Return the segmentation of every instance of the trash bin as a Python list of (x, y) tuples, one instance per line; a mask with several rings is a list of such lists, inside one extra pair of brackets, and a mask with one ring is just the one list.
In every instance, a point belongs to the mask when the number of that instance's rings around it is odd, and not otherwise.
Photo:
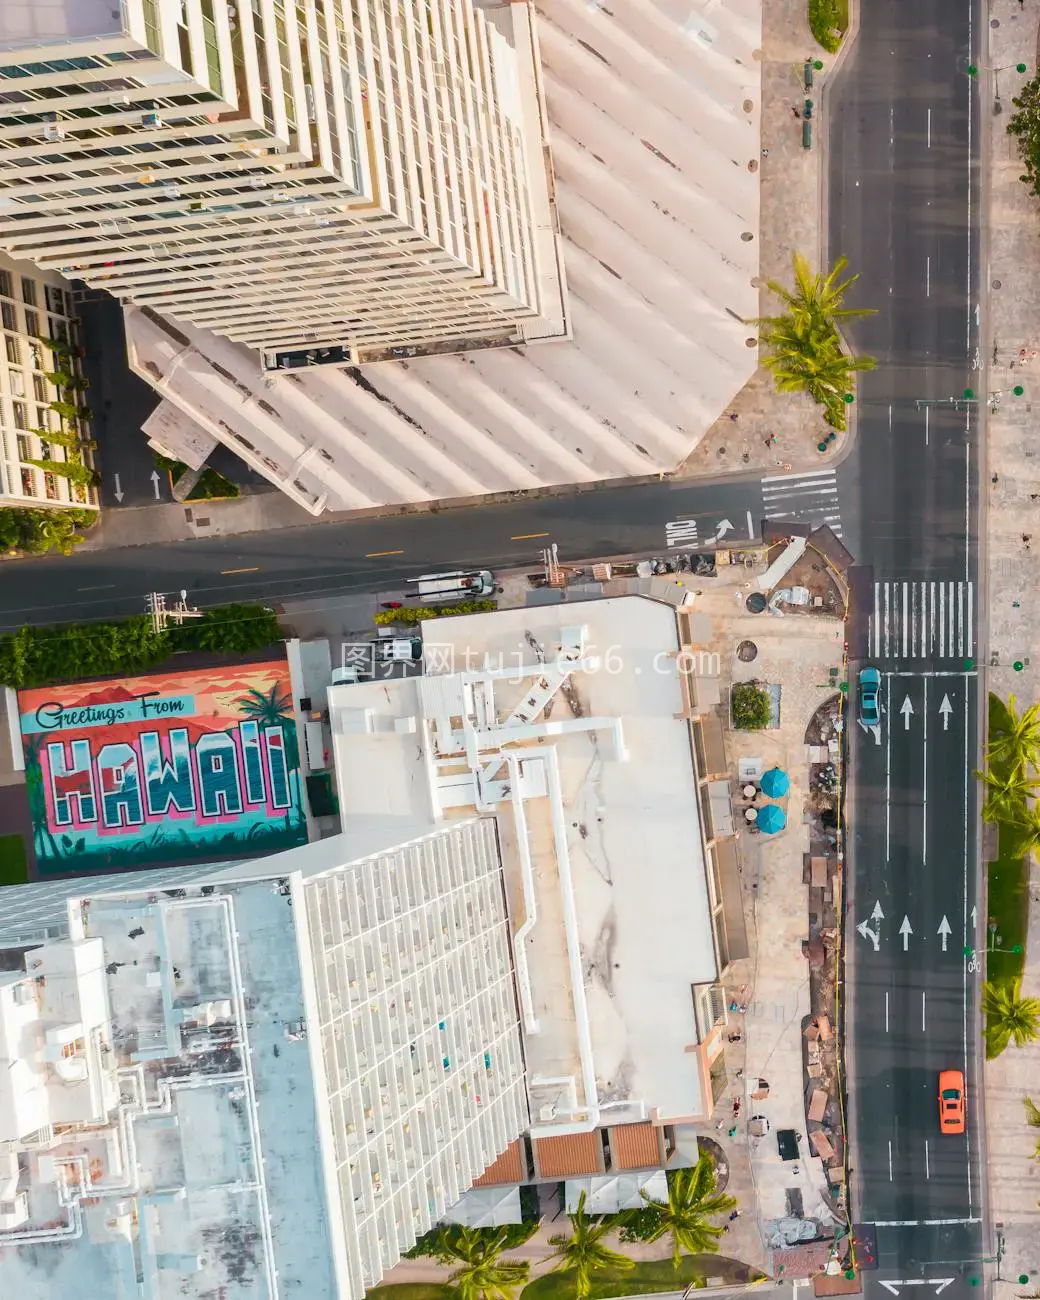
[(812, 125), (811, 121), (803, 120), (802, 127), (802, 145), (803, 149), (810, 149), (812, 146)]

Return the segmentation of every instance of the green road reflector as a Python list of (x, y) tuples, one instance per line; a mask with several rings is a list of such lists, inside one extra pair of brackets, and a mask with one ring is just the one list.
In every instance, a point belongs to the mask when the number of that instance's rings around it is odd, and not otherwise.
[(844, 1276), (846, 1280), (852, 1281), (855, 1280), (856, 1273), (854, 1268), (850, 1268), (845, 1271)]
[(1023, 946), (1020, 944), (1014, 944), (1010, 952), (1014, 955), (1021, 955), (1023, 951)]
[(975, 666), (975, 662), (973, 658), (966, 658), (964, 661), (964, 666), (966, 670), (972, 670)]
[(1019, 672), (1023, 671), (1024, 665), (1023, 661), (1017, 660), (1014, 661), (1012, 666), (1014, 671)]
[(847, 693), (848, 689), (848, 684), (846, 681), (842, 681), (839, 685), (839, 693)]
[(970, 957), (974, 955), (974, 949), (970, 946), (963, 946), (962, 952), (965, 957)]
[(1028, 1274), (1020, 1274), (1018, 1279), (1019, 1285), (1026, 1285), (1030, 1280)]
[(813, 66), (815, 70), (819, 71), (823, 70), (824, 65), (822, 61), (817, 59), (813, 61)]
[(1013, 389), (1013, 394), (1017, 397), (1021, 397), (1024, 393), (1024, 387), (1021, 385), (1017, 385)]
[(963, 397), (966, 399), (973, 399), (975, 395), (974, 390), (970, 388), (966, 388), (963, 392)]
[(826, 452), (828, 445), (826, 441), (822, 441), (817, 444), (817, 448), (818, 452), (822, 453)]
[(843, 397), (843, 402), (846, 404), (852, 404), (854, 401), (854, 395), (850, 393), (846, 393)]
[(1027, 70), (1027, 66), (1023, 63), (1016, 64), (1016, 72), (1020, 74), (1024, 74)]
[(976, 76), (978, 70), (976, 66), (977, 65), (969, 64), (967, 70), (968, 75), (972, 77)]
[(972, 1287), (976, 1287), (980, 1285), (980, 1278), (976, 1277), (969, 1278), (969, 1283)]

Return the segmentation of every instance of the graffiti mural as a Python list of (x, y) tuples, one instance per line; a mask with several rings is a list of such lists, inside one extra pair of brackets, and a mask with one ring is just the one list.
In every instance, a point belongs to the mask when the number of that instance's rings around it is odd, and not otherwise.
[(154, 865), (260, 855), (307, 842), (297, 736), (288, 666), (285, 659), (240, 667), (160, 673), (118, 681), (19, 691), (20, 721), (38, 870), (43, 873)]

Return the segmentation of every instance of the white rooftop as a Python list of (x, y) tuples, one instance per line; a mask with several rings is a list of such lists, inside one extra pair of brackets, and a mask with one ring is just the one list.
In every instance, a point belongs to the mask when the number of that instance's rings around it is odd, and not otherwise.
[(539, 4), (538, 27), (574, 340), (364, 366), (360, 381), (330, 366), (264, 379), (257, 355), (210, 334), (179, 327), (175, 335), (138, 307), (125, 312), (132, 363), (188, 420), (220, 439), (309, 510), (356, 509), (669, 471), (683, 460), (753, 374), (759, 358), (747, 320), (758, 314), (760, 101), (761, 0), (624, 0), (557, 0)]
[[(529, 1073), (532, 1117), (537, 1126), (542, 1108), (555, 1108), (554, 1123), (595, 1110), (604, 1124), (654, 1115), (663, 1122), (698, 1115), (704, 1110), (699, 1071), (688, 1048), (699, 1041), (691, 985), (713, 983), (717, 974), (694, 763), (677, 662), (678, 637), (673, 609), (637, 596), (437, 620), (421, 625), (429, 676), (333, 687), (329, 694), (340, 805), (345, 818), (362, 809), (407, 817), (450, 816), (495, 806), (502, 841)], [(570, 644), (577, 669), (552, 677), (562, 647)]]

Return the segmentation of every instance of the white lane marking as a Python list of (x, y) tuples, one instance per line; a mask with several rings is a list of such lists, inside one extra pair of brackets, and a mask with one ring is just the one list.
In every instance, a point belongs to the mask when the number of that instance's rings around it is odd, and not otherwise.
[(926, 297), (930, 297), (930, 256), (926, 256)]
[(930, 430), (930, 407), (925, 407), (925, 444), (929, 446)]
[(922, 1032), (926, 1032), (926, 992), (922, 990), (921, 1005), (921, 1022)]
[(762, 485), (777, 483), (794, 483), (807, 480), (830, 478), (836, 479), (836, 470), (830, 469), (799, 474), (788, 474), (763, 476), (761, 480)]
[(909, 630), (907, 618), (908, 608), (908, 594), (907, 585), (905, 582), (902, 587), (902, 614), (903, 636), (902, 654), (904, 658), (907, 657), (908, 649), (908, 642)]
[(963, 657), (965, 653), (964, 639), (965, 617), (965, 588), (966, 584), (958, 584), (958, 609), (959, 613), (958, 624), (958, 654)]
[(925, 677), (923, 684), (924, 695), (922, 712), (923, 716), (923, 778), (922, 801), (922, 868), (927, 862), (927, 806), (928, 788), (927, 784), (928, 772), (928, 679)]
[(929, 1140), (925, 1139), (924, 1148), (925, 1146), (925, 1173), (926, 1179), (930, 1179), (930, 1163)]
[(885, 1032), (889, 1033), (889, 992), (885, 991)]
[(874, 649), (874, 655), (880, 654), (880, 590), (877, 584), (875, 584), (874, 591), (874, 604), (873, 629), (875, 642)]
[(890, 1181), (894, 1181), (892, 1143), (890, 1139), (888, 1142), (888, 1161)]
[(911, 615), (911, 653), (915, 658), (918, 652), (917, 645), (917, 583), (912, 583), (910, 593)]
[(886, 867), (890, 859), (891, 798), (891, 677), (886, 679), (886, 715), (889, 720), (889, 724), (886, 728), (886, 760), (885, 835)]
[(746, 513), (747, 521), (748, 540), (754, 540), (754, 530), (752, 512), (749, 508)]
[(927, 147), (931, 149), (931, 136), (932, 116), (932, 112), (931, 108), (927, 108)]
[(967, 656), (973, 655), (973, 584), (969, 581), (967, 585)]
[(945, 658), (945, 621), (946, 617), (945, 602), (945, 583), (940, 581), (939, 586), (939, 658)]
[(890, 587), (888, 583), (885, 583), (884, 592), (884, 652), (886, 659), (889, 655), (890, 651)]

